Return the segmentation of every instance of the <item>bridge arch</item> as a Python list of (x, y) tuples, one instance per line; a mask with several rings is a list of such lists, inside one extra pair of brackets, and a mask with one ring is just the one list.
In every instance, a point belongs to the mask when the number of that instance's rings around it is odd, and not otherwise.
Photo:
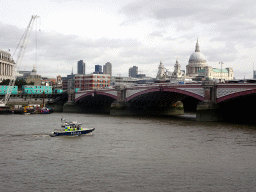
[(81, 111), (87, 113), (87, 112), (92, 113), (109, 113), (111, 104), (117, 99), (117, 97), (111, 94), (109, 94), (105, 92), (98, 92), (90, 91), (92, 92), (87, 92), (81, 95), (75, 99), (76, 107), (77, 105), (80, 110)]
[(222, 103), (220, 102), (229, 101), (227, 100), (238, 98), (243, 96), (247, 96), (251, 95), (256, 94), (256, 89), (254, 89), (250, 90), (242, 91), (226, 95), (217, 99), (217, 103)]
[(254, 123), (255, 117), (254, 109), (256, 108), (256, 104), (255, 100), (256, 96), (256, 89), (251, 89), (253, 90), (248, 90), (230, 94), (219, 98), (217, 100), (219, 108), (220, 106), (221, 111), (221, 115), (223, 119), (229, 122), (238, 122)]
[(95, 92), (91, 91), (93, 92), (87, 92), (81, 95), (75, 99), (75, 102), (78, 102), (79, 100), (83, 100), (84, 98), (92, 96), (93, 97), (97, 95), (101, 95), (109, 97), (115, 100), (117, 100), (117, 96), (116, 96), (112, 94), (110, 94), (106, 92), (99, 92), (93, 91)]
[(197, 94), (192, 91), (170, 87), (164, 87), (166, 88), (161, 87), (159, 88), (153, 88), (140, 91), (134, 94), (132, 94), (126, 98), (126, 101), (131, 101), (129, 100), (135, 99), (135, 98), (148, 93), (159, 92), (164, 92), (177, 93), (187, 96), (192, 97), (198, 100), (202, 101), (204, 100), (204, 96), (202, 95), (204, 94), (203, 89), (201, 94)]

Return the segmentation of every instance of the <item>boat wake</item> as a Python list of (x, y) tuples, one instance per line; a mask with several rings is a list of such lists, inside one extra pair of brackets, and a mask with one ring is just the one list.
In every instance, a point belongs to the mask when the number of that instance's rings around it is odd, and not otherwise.
[(6, 135), (4, 136), (13, 137), (17, 137), (32, 138), (36, 138), (49, 137), (49, 134), (45, 133), (39, 133), (37, 134), (12, 134)]

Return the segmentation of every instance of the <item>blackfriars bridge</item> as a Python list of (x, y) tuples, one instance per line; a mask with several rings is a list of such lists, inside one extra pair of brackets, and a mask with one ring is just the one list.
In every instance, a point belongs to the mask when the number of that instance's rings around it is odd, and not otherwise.
[[(203, 81), (205, 82), (194, 84), (161, 84), (129, 86), (118, 85), (113, 88), (93, 90), (83, 90), (69, 96), (69, 102), (65, 105), (69, 106), (67, 112), (76, 112), (80, 111), (89, 112), (106, 112), (112, 115), (179, 115), (185, 112), (196, 112), (196, 119), (199, 121), (218, 121), (224, 119), (233, 119), (247, 121), (253, 119), (254, 114), (254, 110), (256, 106), (256, 84), (251, 83), (235, 84), (224, 83), (220, 84), (210, 81)], [(74, 107), (69, 108), (73, 102)]]

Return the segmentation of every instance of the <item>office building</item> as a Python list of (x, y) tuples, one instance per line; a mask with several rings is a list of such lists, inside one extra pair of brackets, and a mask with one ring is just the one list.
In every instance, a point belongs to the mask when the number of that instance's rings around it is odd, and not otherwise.
[(71, 75), (67, 75), (67, 77), (63, 77), (61, 78), (62, 82), (62, 86), (63, 90), (68, 90), (69, 88), (70, 81), (72, 83), (73, 80), (74, 82), (75, 74), (73, 74), (73, 67), (72, 70)]
[(100, 65), (95, 65), (95, 70), (94, 74), (103, 74), (102, 70), (102, 66)]
[(83, 60), (79, 60), (81, 61), (78, 61), (77, 66), (77, 74), (81, 74), (84, 75), (85, 73), (85, 62), (84, 64)]
[(132, 66), (134, 67), (129, 68), (129, 77), (133, 77), (136, 78), (138, 74), (138, 67), (136, 66)]
[(107, 62), (103, 67), (103, 74), (107, 74), (111, 76), (112, 76), (112, 64), (109, 62)]
[(76, 90), (77, 88), (81, 90), (86, 90), (101, 89), (110, 86), (110, 75), (104, 74), (92, 74), (82, 75), (76, 74), (78, 75), (75, 75), (75, 86)]

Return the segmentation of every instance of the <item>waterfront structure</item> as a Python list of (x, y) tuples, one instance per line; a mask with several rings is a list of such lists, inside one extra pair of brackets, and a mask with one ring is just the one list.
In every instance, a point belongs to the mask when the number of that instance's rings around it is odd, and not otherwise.
[(84, 75), (85, 73), (85, 62), (84, 64), (83, 60), (79, 60), (81, 61), (78, 61), (77, 66), (77, 74), (81, 74)]
[(52, 94), (52, 86), (39, 86), (27, 85), (23, 85), (22, 88), (22, 93), (25, 94), (44, 94), (42, 93), (48, 94)]
[(63, 89), (53, 89), (53, 93), (55, 94), (59, 94), (63, 93)]
[(139, 78), (129, 77), (113, 76), (111, 78), (111, 85), (118, 85), (133, 86), (139, 84), (152, 84), (154, 83), (154, 79), (150, 77), (145, 77)]
[(136, 66), (132, 66), (134, 67), (129, 68), (129, 77), (132, 77), (136, 78), (138, 75), (138, 67)]
[(182, 81), (186, 79), (187, 80), (213, 80), (221, 82), (223, 82), (226, 80), (230, 80), (234, 79), (233, 70), (233, 68), (228, 68), (222, 69), (223, 62), (220, 62), (221, 66), (221, 69), (212, 67), (207, 65), (206, 59), (204, 55), (200, 51), (198, 39), (195, 48), (195, 52), (191, 54), (190, 58), (189, 59), (188, 64), (186, 67), (186, 74), (185, 71), (181, 70), (181, 66), (177, 58), (173, 72), (170, 72), (166, 69), (161, 60), (158, 68), (158, 72), (156, 78), (159, 79), (171, 80), (172, 82), (178, 80), (178, 81), (182, 80)]
[(55, 88), (57, 83), (55, 78), (51, 78), (43, 77), (41, 81), (42, 81), (41, 85), (46, 86), (53, 86), (51, 87)]
[(119, 84), (126, 85), (134, 85), (138, 83), (138, 79), (133, 77), (127, 77), (115, 76), (111, 76), (111, 85), (121, 85)]
[(15, 63), (13, 59), (12, 58), (10, 53), (2, 50), (0, 50), (0, 81), (7, 79), (14, 79), (15, 77), (14, 71)]
[(217, 80), (222, 82), (226, 80), (230, 80), (234, 79), (233, 70), (233, 68), (228, 68), (222, 69), (222, 62), (220, 62), (221, 66), (221, 69), (217, 68), (211, 68), (213, 67), (207, 65), (206, 59), (205, 55), (200, 52), (199, 43), (197, 38), (197, 42), (195, 48), (195, 52), (191, 54), (190, 58), (189, 59), (188, 64), (186, 67), (186, 78), (188, 78), (198, 80), (208, 79), (211, 80)]
[(99, 89), (104, 88), (110, 86), (110, 75), (106, 74), (90, 74), (84, 75), (76, 74), (74, 78), (74, 84), (75, 88), (79, 88), (81, 90), (88, 90)]
[(67, 75), (67, 77), (62, 77), (62, 86), (63, 90), (68, 90), (68, 82), (73, 80), (75, 76), (73, 73), (73, 69), (72, 67), (72, 71), (71, 75)]
[(62, 89), (63, 88), (62, 83), (62, 79), (60, 75), (58, 75), (56, 80), (56, 84), (54, 85), (54, 89)]
[(137, 78), (143, 79), (141, 78), (146, 78), (146, 74), (139, 74), (138, 73)]
[[(6, 85), (0, 85), (0, 95), (5, 95), (6, 94), (8, 89), (10, 86)], [(12, 88), (8, 90), (11, 90), (11, 94), (18, 94), (18, 86), (12, 86)]]
[(206, 66), (205, 68), (200, 70), (198, 74), (198, 77), (202, 77), (207, 79), (215, 79), (221, 82), (226, 80), (230, 80), (234, 79), (233, 72), (233, 68), (229, 68), (221, 69), (213, 68), (210, 66)]
[(107, 74), (111, 76), (112, 76), (112, 64), (109, 62), (107, 62), (103, 67), (103, 74)]

